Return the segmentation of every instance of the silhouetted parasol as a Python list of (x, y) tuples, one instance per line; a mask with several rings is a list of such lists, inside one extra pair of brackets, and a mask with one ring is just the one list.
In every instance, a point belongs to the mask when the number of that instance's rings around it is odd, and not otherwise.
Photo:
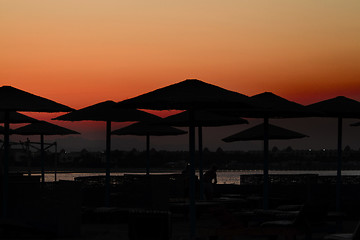
[(186, 134), (187, 132), (169, 126), (151, 123), (142, 122), (138, 122), (123, 128), (112, 131), (113, 136), (114, 135), (127, 135), (146, 136), (146, 147), (147, 157), (146, 174), (149, 175), (150, 171), (150, 136), (162, 136), (179, 135)]
[(360, 102), (343, 96), (339, 96), (334, 98), (333, 98), (308, 105), (307, 108), (314, 111), (321, 111), (323, 114), (319, 116), (326, 117), (332, 117), (338, 119), (338, 150), (337, 171), (337, 175), (336, 208), (338, 211), (341, 210), (341, 198), (340, 200), (341, 192), (341, 181), (342, 159), (342, 122), (343, 118), (360, 118)]
[(194, 79), (189, 79), (184, 81), (161, 88), (118, 103), (118, 107), (131, 107), (143, 109), (164, 110), (169, 110), (173, 109), (180, 110), (189, 110), (189, 148), (190, 158), (189, 162), (190, 166), (190, 185), (189, 189), (190, 203), (190, 239), (195, 239), (196, 237), (195, 189), (195, 171), (194, 167), (195, 151), (195, 135), (194, 110), (214, 109), (233, 108), (254, 108), (248, 97), (239, 93), (227, 90), (217, 86)]
[(308, 117), (313, 116), (314, 113), (305, 108), (303, 105), (297, 103), (278, 96), (273, 93), (269, 92), (263, 92), (265, 93), (258, 94), (251, 97), (250, 98), (256, 105), (264, 107), (260, 109), (259, 108), (246, 111), (241, 111), (237, 112), (240, 116), (244, 117), (255, 118), (263, 118), (264, 120), (263, 129), (264, 133), (263, 137), (264, 143), (264, 167), (263, 171), (264, 181), (264, 201), (263, 199), (264, 206), (264, 210), (268, 208), (269, 185), (268, 166), (268, 160), (269, 134), (268, 136), (269, 120), (271, 118), (289, 118)]
[[(235, 116), (230, 116), (222, 114), (222, 111), (218, 110), (216, 111), (196, 110), (194, 116), (194, 124), (198, 129), (198, 136), (199, 158), (199, 167), (200, 189), (200, 197), (203, 198), (203, 172), (202, 147), (203, 143), (202, 139), (202, 127), (214, 127), (230, 125), (243, 124), (247, 124), (248, 121), (239, 117)], [(161, 121), (164, 123), (172, 126), (185, 127), (190, 125), (189, 120), (189, 111), (185, 111), (165, 118)]]
[(189, 79), (184, 81), (161, 88), (138, 96), (133, 98), (122, 101), (119, 103), (119, 107), (131, 107), (143, 109), (164, 110), (169, 110), (173, 109), (180, 110), (193, 110), (197, 109), (201, 110), (208, 109), (239, 108), (254, 108), (248, 97), (242, 94), (232, 91), (195, 79)]
[[(225, 142), (243, 141), (260, 140), (264, 140), (264, 124), (260, 124), (245, 130), (222, 139)], [(307, 137), (309, 136), (293, 131), (277, 126), (270, 124), (269, 123), (268, 130), (268, 139), (278, 140), (287, 139), (294, 139)]]
[(10, 86), (2, 86), (0, 89), (0, 112), (4, 112), (4, 125), (5, 129), (4, 138), (4, 148), (3, 169), (4, 173), (3, 188), (4, 197), (3, 198), (3, 216), (7, 215), (8, 173), (8, 166), (9, 144), (9, 124), (10, 112), (17, 111), (44, 112), (68, 112), (74, 109), (67, 106), (63, 105), (51, 100), (38, 96), (24, 91)]
[[(38, 120), (25, 115), (14, 111), (10, 112), (9, 113), (9, 123), (28, 123), (37, 122)], [(5, 122), (5, 112), (0, 112), (0, 122), (3, 123)], [(5, 134), (5, 128), (1, 126), (0, 127), (0, 134)], [(13, 135), (13, 130), (9, 129), (11, 135), (12, 133)]]
[(111, 122), (143, 121), (150, 120), (155, 118), (153, 114), (147, 113), (143, 111), (137, 110), (133, 108), (125, 109), (115, 108), (113, 107), (117, 104), (113, 101), (104, 101), (69, 113), (58, 117), (54, 120), (77, 121), (89, 120), (96, 121), (102, 121), (106, 122), (106, 196), (105, 203), (107, 207), (109, 205), (110, 189), (110, 162), (111, 140)]
[(60, 126), (44, 121), (37, 121), (39, 122), (32, 123), (28, 125), (15, 129), (15, 134), (22, 135), (40, 135), (41, 157), (41, 172), (42, 182), (45, 182), (44, 159), (44, 151), (45, 153), (44, 146), (44, 135), (62, 135), (79, 134), (81, 134), (77, 132)]
[[(5, 130), (5, 128), (1, 126), (0, 127), (0, 134), (4, 134)], [(13, 129), (9, 129), (9, 134), (13, 134), (14, 132), (14, 130)], [(1, 139), (0, 141), (2, 142)]]
[[(38, 120), (20, 113), (13, 111), (9, 113), (9, 122), (12, 123), (28, 123), (37, 122)], [(5, 121), (5, 112), (0, 112), (0, 122), (4, 123)]]

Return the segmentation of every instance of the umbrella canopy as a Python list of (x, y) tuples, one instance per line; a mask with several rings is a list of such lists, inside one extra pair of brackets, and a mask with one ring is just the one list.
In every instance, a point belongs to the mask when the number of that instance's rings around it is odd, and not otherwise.
[(179, 135), (185, 134), (188, 132), (178, 129), (165, 125), (160, 125), (151, 123), (143, 122), (138, 122), (123, 128), (112, 131), (111, 134), (116, 135), (129, 135), (144, 136), (148, 135), (155, 136), (160, 136)]
[[(194, 112), (194, 125), (199, 127), (213, 127), (230, 125), (243, 124), (247, 124), (248, 121), (239, 117), (235, 116), (231, 116), (226, 114), (221, 114), (224, 112), (217, 111), (213, 111), (199, 110)], [(184, 127), (189, 126), (190, 122), (189, 121), (189, 111), (185, 111), (180, 113), (166, 117), (160, 122), (173, 126)]]
[(4, 147), (3, 170), (4, 174), (3, 175), (3, 211), (2, 213), (5, 218), (7, 214), (8, 183), (8, 166), (9, 144), (9, 134), (10, 112), (17, 111), (44, 112), (68, 112), (74, 109), (51, 100), (41, 97), (19, 89), (9, 86), (2, 86), (0, 89), (0, 112), (4, 112), (4, 125), (5, 129), (4, 134)]
[[(25, 115), (14, 111), (10, 112), (9, 113), (9, 122), (12, 123), (28, 123), (37, 122), (38, 120)], [(4, 123), (5, 121), (5, 112), (0, 112), (0, 122)]]
[(313, 111), (306, 108), (302, 105), (292, 101), (290, 101), (275, 94), (271, 92), (264, 92), (250, 97), (254, 104), (264, 107), (262, 108), (257, 108), (246, 111), (238, 112), (242, 117), (257, 118), (264, 118), (263, 130), (264, 150), (264, 186), (263, 184), (264, 190), (264, 209), (268, 209), (268, 193), (269, 189), (268, 184), (269, 184), (268, 169), (268, 160), (269, 122), (269, 118), (286, 118), (305, 117), (309, 117), (314, 115)]
[(62, 135), (77, 134), (81, 134), (77, 132), (45, 121), (37, 121), (39, 122), (32, 123), (28, 125), (18, 128), (14, 130), (15, 134), (22, 135), (40, 135), (41, 155), (41, 168), (42, 182), (45, 182), (44, 160), (44, 135)]
[(32, 123), (28, 125), (15, 129), (15, 133), (19, 135), (63, 135), (76, 134), (80, 134), (80, 133), (60, 126), (44, 121), (37, 121), (39, 122)]
[(0, 89), (0, 110), (5, 111), (5, 110), (10, 111), (19, 111), (42, 112), (68, 112), (74, 110), (67, 106), (63, 105), (51, 100), (38, 96), (16, 88), (9, 86), (2, 86)]
[(315, 114), (319, 115), (320, 113), (316, 111), (308, 109), (304, 105), (288, 100), (277, 95), (271, 92), (264, 92), (250, 97), (254, 104), (264, 107), (260, 109), (253, 109), (249, 111), (240, 113), (242, 117), (257, 118), (262, 118), (266, 117), (271, 118), (289, 118), (306, 117), (310, 117), (315, 115)]
[(360, 118), (360, 102), (357, 101), (343, 96), (339, 96), (334, 98), (333, 98), (314, 103), (306, 106), (306, 108), (312, 111), (317, 111), (322, 114), (318, 115), (321, 117), (334, 117), (339, 118), (337, 117), (346, 118)]
[(190, 178), (189, 182), (190, 210), (190, 239), (196, 239), (196, 233), (195, 194), (195, 171), (194, 167), (195, 151), (195, 135), (194, 114), (194, 110), (208, 109), (241, 108), (253, 108), (253, 105), (248, 97), (239, 93), (227, 90), (223, 88), (194, 79), (190, 79), (180, 82), (158, 89), (118, 103), (118, 107), (131, 107), (143, 109), (164, 110), (169, 110), (173, 109), (180, 110), (190, 110), (189, 115), (189, 128)]
[[(253, 127), (232, 135), (222, 139), (225, 142), (244, 141), (259, 140), (263, 140), (264, 138), (264, 124), (260, 124)], [(309, 136), (293, 131), (277, 126), (270, 124), (269, 125), (268, 138), (271, 139), (275, 139), (279, 140), (286, 139), (292, 139), (308, 137)]]
[(110, 162), (111, 140), (111, 122), (143, 121), (152, 120), (157, 118), (155, 115), (138, 110), (133, 108), (129, 109), (114, 108), (117, 104), (113, 101), (104, 101), (69, 113), (58, 117), (54, 120), (77, 121), (89, 120), (96, 121), (102, 121), (106, 122), (106, 190), (105, 205), (109, 207), (110, 195)]
[(146, 145), (147, 161), (146, 172), (148, 176), (150, 173), (150, 136), (161, 136), (180, 135), (185, 134), (188, 132), (165, 125), (161, 125), (152, 123), (141, 122), (138, 122), (123, 128), (112, 131), (113, 136), (114, 135), (127, 135), (146, 136)]
[(360, 102), (343, 96), (339, 96), (337, 97), (318, 102), (307, 106), (309, 110), (322, 112), (321, 117), (333, 117), (338, 119), (338, 150), (337, 169), (336, 206), (336, 208), (339, 212), (341, 209), (341, 180), (342, 158), (342, 118), (360, 118)]
[(247, 107), (252, 108), (254, 107), (247, 96), (236, 92), (227, 90), (223, 88), (195, 79), (187, 79), (187, 80), (158, 89), (148, 93), (143, 94), (133, 98), (122, 101), (119, 103), (119, 107), (133, 107), (142, 109), (165, 110), (175, 109), (180, 110), (197, 109), (230, 108)]
[[(5, 130), (5, 128), (1, 126), (0, 127), (0, 134), (4, 134)], [(13, 129), (9, 129), (9, 134), (13, 134), (14, 132), (14, 130)], [(2, 142), (1, 139), (0, 141)]]
[(116, 104), (114, 101), (109, 100), (102, 102), (77, 110), (73, 111), (55, 118), (53, 120), (77, 121), (89, 120), (96, 121), (109, 121), (116, 122), (137, 121), (142, 121), (155, 119), (154, 115), (146, 112), (134, 109), (135, 108), (129, 109), (123, 109), (115, 108)]

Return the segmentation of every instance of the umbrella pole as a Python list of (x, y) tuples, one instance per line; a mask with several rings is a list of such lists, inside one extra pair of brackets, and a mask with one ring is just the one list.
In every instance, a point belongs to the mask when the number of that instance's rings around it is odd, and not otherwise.
[(268, 209), (269, 201), (269, 181), (268, 166), (269, 138), (269, 119), (270, 118), (266, 117), (264, 119), (264, 160), (263, 179), (263, 207), (266, 211)]
[(31, 140), (27, 139), (26, 144), (25, 142), (27, 157), (28, 172), (28, 176), (31, 176), (31, 160), (30, 145), (30, 141)]
[(54, 165), (54, 180), (56, 183), (57, 179), (57, 167), (58, 157), (57, 146), (57, 142), (55, 142), (55, 157), (54, 162), (55, 160)]
[(151, 134), (147, 133), (146, 138), (146, 175), (149, 175), (150, 173), (150, 135)]
[(5, 111), (4, 114), (4, 144), (3, 142), (4, 149), (4, 153), (2, 161), (3, 173), (3, 183), (2, 185), (3, 189), (2, 210), (2, 217), (5, 218), (7, 217), (8, 194), (8, 170), (9, 150), (10, 146), (9, 145), (9, 127), (10, 129), (9, 122), (9, 111)]
[(342, 117), (339, 117), (338, 120), (338, 149), (337, 170), (336, 192), (336, 210), (339, 211), (341, 210), (341, 192), (342, 178), (341, 174), (342, 166)]
[(193, 110), (189, 110), (189, 144), (190, 162), (189, 160), (190, 165), (189, 188), (189, 193), (190, 203), (189, 208), (190, 235), (190, 239), (192, 240), (196, 239), (196, 219), (195, 198), (195, 170), (194, 166), (195, 158), (195, 135), (194, 116), (194, 112)]
[(41, 173), (42, 183), (45, 183), (45, 176), (44, 161), (44, 136), (42, 133), (40, 136), (41, 150), (40, 155), (41, 153)]
[(110, 206), (110, 167), (111, 141), (111, 122), (112, 121), (108, 120), (106, 122), (106, 181), (105, 186), (106, 190), (105, 195), (105, 206), (108, 207)]
[(202, 133), (202, 126), (198, 126), (198, 141), (199, 147), (198, 145), (199, 151), (199, 170), (200, 188), (200, 199), (203, 200), (204, 198), (203, 178), (203, 150)]

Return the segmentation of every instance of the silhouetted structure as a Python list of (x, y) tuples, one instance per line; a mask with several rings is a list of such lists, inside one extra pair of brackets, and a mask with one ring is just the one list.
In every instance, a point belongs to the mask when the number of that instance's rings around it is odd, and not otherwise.
[[(190, 79), (164, 87), (118, 103), (118, 106), (123, 108), (130, 107), (145, 109), (162, 110), (189, 110), (189, 147), (191, 172), (194, 173), (195, 151), (195, 125), (194, 121), (195, 117), (195, 110), (212, 109), (235, 108), (251, 108), (255, 107), (251, 103), (248, 97), (239, 93), (231, 91), (194, 79)], [(195, 239), (196, 220), (195, 205), (195, 180), (192, 173), (190, 175), (190, 221), (190, 239)]]
[(45, 159), (44, 140), (44, 135), (62, 135), (77, 134), (81, 134), (77, 132), (45, 121), (37, 121), (39, 122), (32, 123), (28, 125), (18, 128), (15, 131), (16, 134), (21, 135), (40, 135), (41, 160), (41, 169), (42, 181), (44, 184), (45, 180), (45, 176), (44, 163)]
[(264, 157), (264, 209), (268, 209), (268, 193), (269, 189), (268, 184), (268, 162), (269, 142), (269, 118), (291, 118), (306, 117), (313, 116), (313, 112), (307, 109), (302, 105), (288, 100), (274, 94), (270, 92), (265, 92), (260, 94), (255, 95), (250, 98), (253, 102), (255, 104), (262, 107), (251, 110), (247, 112), (239, 112), (240, 116), (244, 117), (255, 118), (263, 118), (264, 120)]
[(337, 171), (337, 193), (336, 202), (337, 210), (341, 210), (341, 201), (340, 197), (341, 193), (341, 186), (342, 152), (342, 122), (343, 118), (360, 118), (360, 102), (352, 99), (347, 98), (343, 96), (339, 96), (334, 98), (318, 102), (307, 106), (308, 110), (317, 111), (321, 112), (320, 116), (325, 117), (333, 117), (338, 119), (338, 158), (337, 162), (338, 166)]
[(4, 175), (3, 178), (3, 216), (6, 216), (7, 203), (8, 181), (8, 167), (9, 145), (9, 135), (10, 113), (16, 111), (44, 112), (68, 112), (73, 109), (69, 107), (50, 100), (30, 93), (24, 91), (10, 86), (2, 86), (0, 89), (0, 111), (4, 113), (4, 147), (3, 170)]
[[(247, 124), (248, 121), (239, 117), (235, 116), (231, 116), (224, 114), (219, 110), (213, 111), (209, 111), (201, 110), (195, 112), (194, 117), (194, 124), (198, 129), (198, 146), (199, 156), (198, 165), (199, 169), (200, 191), (200, 197), (202, 198), (204, 193), (203, 186), (203, 141), (202, 127), (214, 127), (230, 125), (243, 124)], [(189, 111), (184, 111), (184, 112), (167, 117), (163, 121), (163, 122), (172, 126), (185, 127), (190, 125), (189, 120)]]
[(117, 135), (129, 135), (146, 136), (146, 149), (147, 155), (146, 174), (149, 175), (150, 171), (150, 136), (159, 136), (180, 135), (188, 133), (185, 131), (168, 126), (162, 124), (161, 122), (157, 123), (155, 123), (161, 119), (160, 117), (156, 122), (151, 121), (151, 123), (142, 122), (136, 123), (126, 127), (112, 131), (112, 133), (110, 134)]
[(155, 119), (154, 115), (133, 108), (129, 109), (130, 108), (125, 109), (115, 108), (116, 103), (112, 101), (104, 101), (72, 112), (55, 118), (55, 120), (76, 121), (90, 120), (95, 121), (102, 121), (106, 123), (106, 183), (107, 181), (106, 188), (105, 205), (109, 207), (110, 201), (110, 161), (111, 139), (111, 122), (120, 122), (148, 120)]

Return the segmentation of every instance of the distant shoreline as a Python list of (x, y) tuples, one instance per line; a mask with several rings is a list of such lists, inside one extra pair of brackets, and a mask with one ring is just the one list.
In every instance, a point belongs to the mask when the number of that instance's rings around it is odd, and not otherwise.
[[(65, 173), (105, 173), (106, 170), (103, 168), (81, 168), (67, 169), (61, 168), (63, 169), (57, 169), (56, 171), (58, 174)], [(269, 172), (275, 172), (275, 174), (280, 174), (290, 172), (313, 172), (311, 173), (320, 172), (336, 172), (336, 169), (311, 169), (307, 170), (301, 169), (270, 169)], [(112, 173), (144, 173), (147, 171), (143, 168), (125, 168), (123, 169), (117, 168), (109, 170)], [(244, 172), (244, 174), (252, 173), (257, 174), (261, 174), (262, 169), (255, 169), (251, 170), (247, 169), (221, 169), (217, 172)], [(164, 168), (154, 168), (149, 171), (155, 173), (181, 173), (182, 169)], [(17, 173), (26, 174), (28, 173), (28, 169), (21, 167), (11, 167), (9, 173)], [(31, 174), (41, 174), (41, 168), (31, 168)], [(342, 172), (346, 173), (360, 171), (360, 169), (343, 169)], [(54, 169), (45, 169), (45, 174), (53, 174), (55, 171)], [(208, 169), (204, 169), (205, 172)]]

